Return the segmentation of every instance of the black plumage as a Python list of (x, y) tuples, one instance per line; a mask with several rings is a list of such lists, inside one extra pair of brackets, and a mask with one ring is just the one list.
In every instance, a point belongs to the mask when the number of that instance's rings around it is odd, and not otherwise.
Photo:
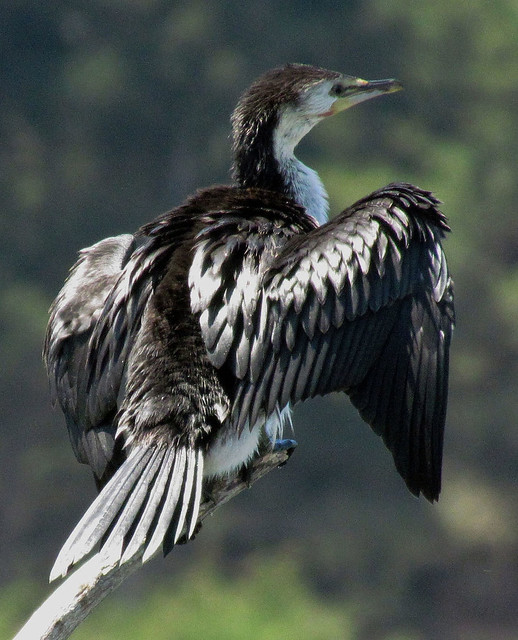
[[(204, 481), (248, 463), (264, 433), (273, 441), (279, 436), (289, 404), (334, 391), (346, 391), (363, 418), (383, 439), (410, 491), (434, 501), (439, 496), (448, 371), (448, 354), (453, 324), (453, 290), (440, 240), (449, 227), (431, 193), (406, 184), (394, 184), (371, 194), (320, 227), (316, 220), (325, 208), (313, 173), (288, 153), (300, 138), (299, 132), (280, 149), (300, 118), (317, 120), (330, 114), (340, 87), (364, 92), (368, 83), (316, 68), (294, 65), (267, 74), (246, 93), (234, 114), (235, 186), (215, 187), (198, 192), (183, 205), (143, 227), (135, 236), (111, 237), (84, 251), (52, 308), (45, 346), (45, 358), (54, 393), (64, 412), (77, 459), (91, 465), (101, 492), (61, 550), (51, 577), (63, 575), (102, 540), (102, 551), (112, 560), (126, 561), (142, 549), (146, 560), (161, 546), (168, 552), (183, 534), (189, 540), (195, 528)], [(250, 139), (261, 139), (259, 152)], [(254, 185), (247, 180), (255, 169)]]

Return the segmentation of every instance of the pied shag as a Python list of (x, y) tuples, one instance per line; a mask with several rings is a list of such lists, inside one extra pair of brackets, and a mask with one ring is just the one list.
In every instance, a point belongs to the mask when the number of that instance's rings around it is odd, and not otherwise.
[(83, 250), (52, 307), (43, 353), (53, 393), (65, 414), (72, 446), (79, 461), (91, 465), (100, 493), (62, 548), (50, 577), (62, 576), (99, 543), (108, 559), (124, 562), (139, 552), (148, 560), (161, 546), (166, 554), (179, 540), (193, 537), (203, 490), (211, 478), (228, 474), (251, 462), (265, 436), (273, 445), (280, 436), (293, 403), (335, 391), (345, 391), (361, 416), (384, 441), (410, 491), (433, 502), (439, 495), (447, 395), (448, 355), (453, 325), (453, 287), (440, 241), (449, 227), (433, 194), (408, 184), (391, 184), (360, 200), (328, 222), (327, 194), (317, 174), (294, 156), (295, 147), (316, 123), (355, 104), (402, 88), (396, 80), (367, 81), (316, 67), (294, 64), (267, 72), (243, 94), (232, 116), (234, 185), (202, 189), (182, 205), (141, 228), (136, 234), (107, 238)]

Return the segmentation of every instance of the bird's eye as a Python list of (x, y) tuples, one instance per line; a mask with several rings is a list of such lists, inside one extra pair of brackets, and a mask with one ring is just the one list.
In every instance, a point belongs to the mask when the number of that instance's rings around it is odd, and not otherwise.
[(334, 96), (339, 97), (345, 94), (347, 87), (342, 83), (337, 83), (332, 86), (332, 87), (330, 91), (330, 95)]

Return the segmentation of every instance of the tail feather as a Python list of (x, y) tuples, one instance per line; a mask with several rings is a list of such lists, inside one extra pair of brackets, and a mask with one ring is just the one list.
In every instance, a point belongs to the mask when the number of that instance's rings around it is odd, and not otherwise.
[(60, 551), (50, 574), (50, 581), (65, 576), (69, 568), (89, 553), (106, 532), (122, 506), (128, 494), (132, 489), (141, 471), (151, 452), (147, 450), (136, 450), (128, 459), (102, 491), (76, 526)]
[[(164, 555), (170, 552), (181, 536), (184, 527), (186, 531), (186, 539), (189, 540), (194, 533), (198, 518), (201, 495), (203, 472), (203, 455), (200, 449), (191, 462), (192, 466), (192, 473), (189, 474), (190, 482), (185, 481), (184, 490), (185, 499), (182, 503), (182, 508), (177, 518), (173, 517), (163, 540)], [(190, 487), (190, 499), (186, 498)]]
[(142, 540), (145, 540), (146, 536), (151, 529), (154, 521), (156, 521), (156, 514), (160, 504), (163, 500), (164, 494), (175, 458), (175, 450), (167, 448), (162, 465), (155, 479), (153, 489), (151, 493), (140, 518), (128, 542), (121, 559), (121, 564), (127, 561), (136, 554), (142, 545)]
[[(107, 537), (102, 543), (103, 555), (106, 560), (115, 562), (120, 559), (124, 549), (125, 538), (129, 531), (135, 526), (135, 522), (138, 515), (149, 496), (152, 491), (154, 492), (154, 480), (158, 471), (162, 466), (165, 453), (165, 448), (157, 448), (149, 459), (133, 491), (128, 495), (127, 499)], [(142, 543), (145, 539), (145, 535), (141, 539)]]
[(50, 575), (50, 581), (66, 575), (71, 566), (77, 563), (90, 553), (96, 544), (100, 542), (102, 555), (109, 563), (126, 562), (143, 548), (143, 562), (147, 561), (162, 544), (165, 552), (170, 549), (169, 531), (173, 532), (173, 545), (177, 541), (185, 527), (187, 539), (191, 538), (198, 517), (203, 473), (203, 454), (199, 448), (138, 446), (101, 492), (75, 528), (60, 552)]
[(200, 503), (201, 503), (202, 484), (203, 474), (203, 455), (201, 450), (199, 450), (196, 455), (196, 463), (197, 467), (195, 475), (195, 482), (194, 493), (192, 494), (191, 507), (190, 512), (187, 517), (188, 524), (187, 539), (190, 539), (194, 533), (198, 519)]
[[(171, 478), (166, 499), (151, 539), (146, 547), (143, 557), (143, 563), (152, 556), (163, 542), (168, 551), (176, 543), (181, 534), (185, 524), (187, 511), (193, 495), (193, 486), (195, 475), (202, 476), (203, 471), (202, 466), (197, 464), (197, 452), (193, 450), (179, 449), (177, 453), (174, 471)], [(172, 545), (169, 543), (172, 538)], [(182, 498), (178, 499), (181, 494)]]

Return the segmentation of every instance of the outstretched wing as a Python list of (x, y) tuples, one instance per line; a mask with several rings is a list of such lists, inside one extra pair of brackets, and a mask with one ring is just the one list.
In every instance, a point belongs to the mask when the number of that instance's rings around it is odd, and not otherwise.
[[(240, 381), (233, 406), (233, 422), (238, 431), (281, 406), (337, 390), (346, 391), (364, 419), (382, 436), (410, 490), (417, 495), (421, 492), (430, 500), (437, 499), (440, 489), (442, 446), (447, 394), (448, 352), (453, 324), (453, 290), (440, 240), (448, 227), (432, 195), (409, 184), (390, 185), (362, 200), (325, 225), (293, 236), (277, 251), (258, 256), (250, 245), (242, 256), (251, 265), (248, 270), (233, 265), (231, 252), (227, 251), (227, 269), (215, 265), (214, 260), (222, 260), (221, 247), (230, 240), (213, 238), (200, 244), (191, 275), (191, 302), (194, 311), (199, 312), (203, 338), (214, 366), (230, 369)], [(228, 301), (222, 308), (220, 300)]]

